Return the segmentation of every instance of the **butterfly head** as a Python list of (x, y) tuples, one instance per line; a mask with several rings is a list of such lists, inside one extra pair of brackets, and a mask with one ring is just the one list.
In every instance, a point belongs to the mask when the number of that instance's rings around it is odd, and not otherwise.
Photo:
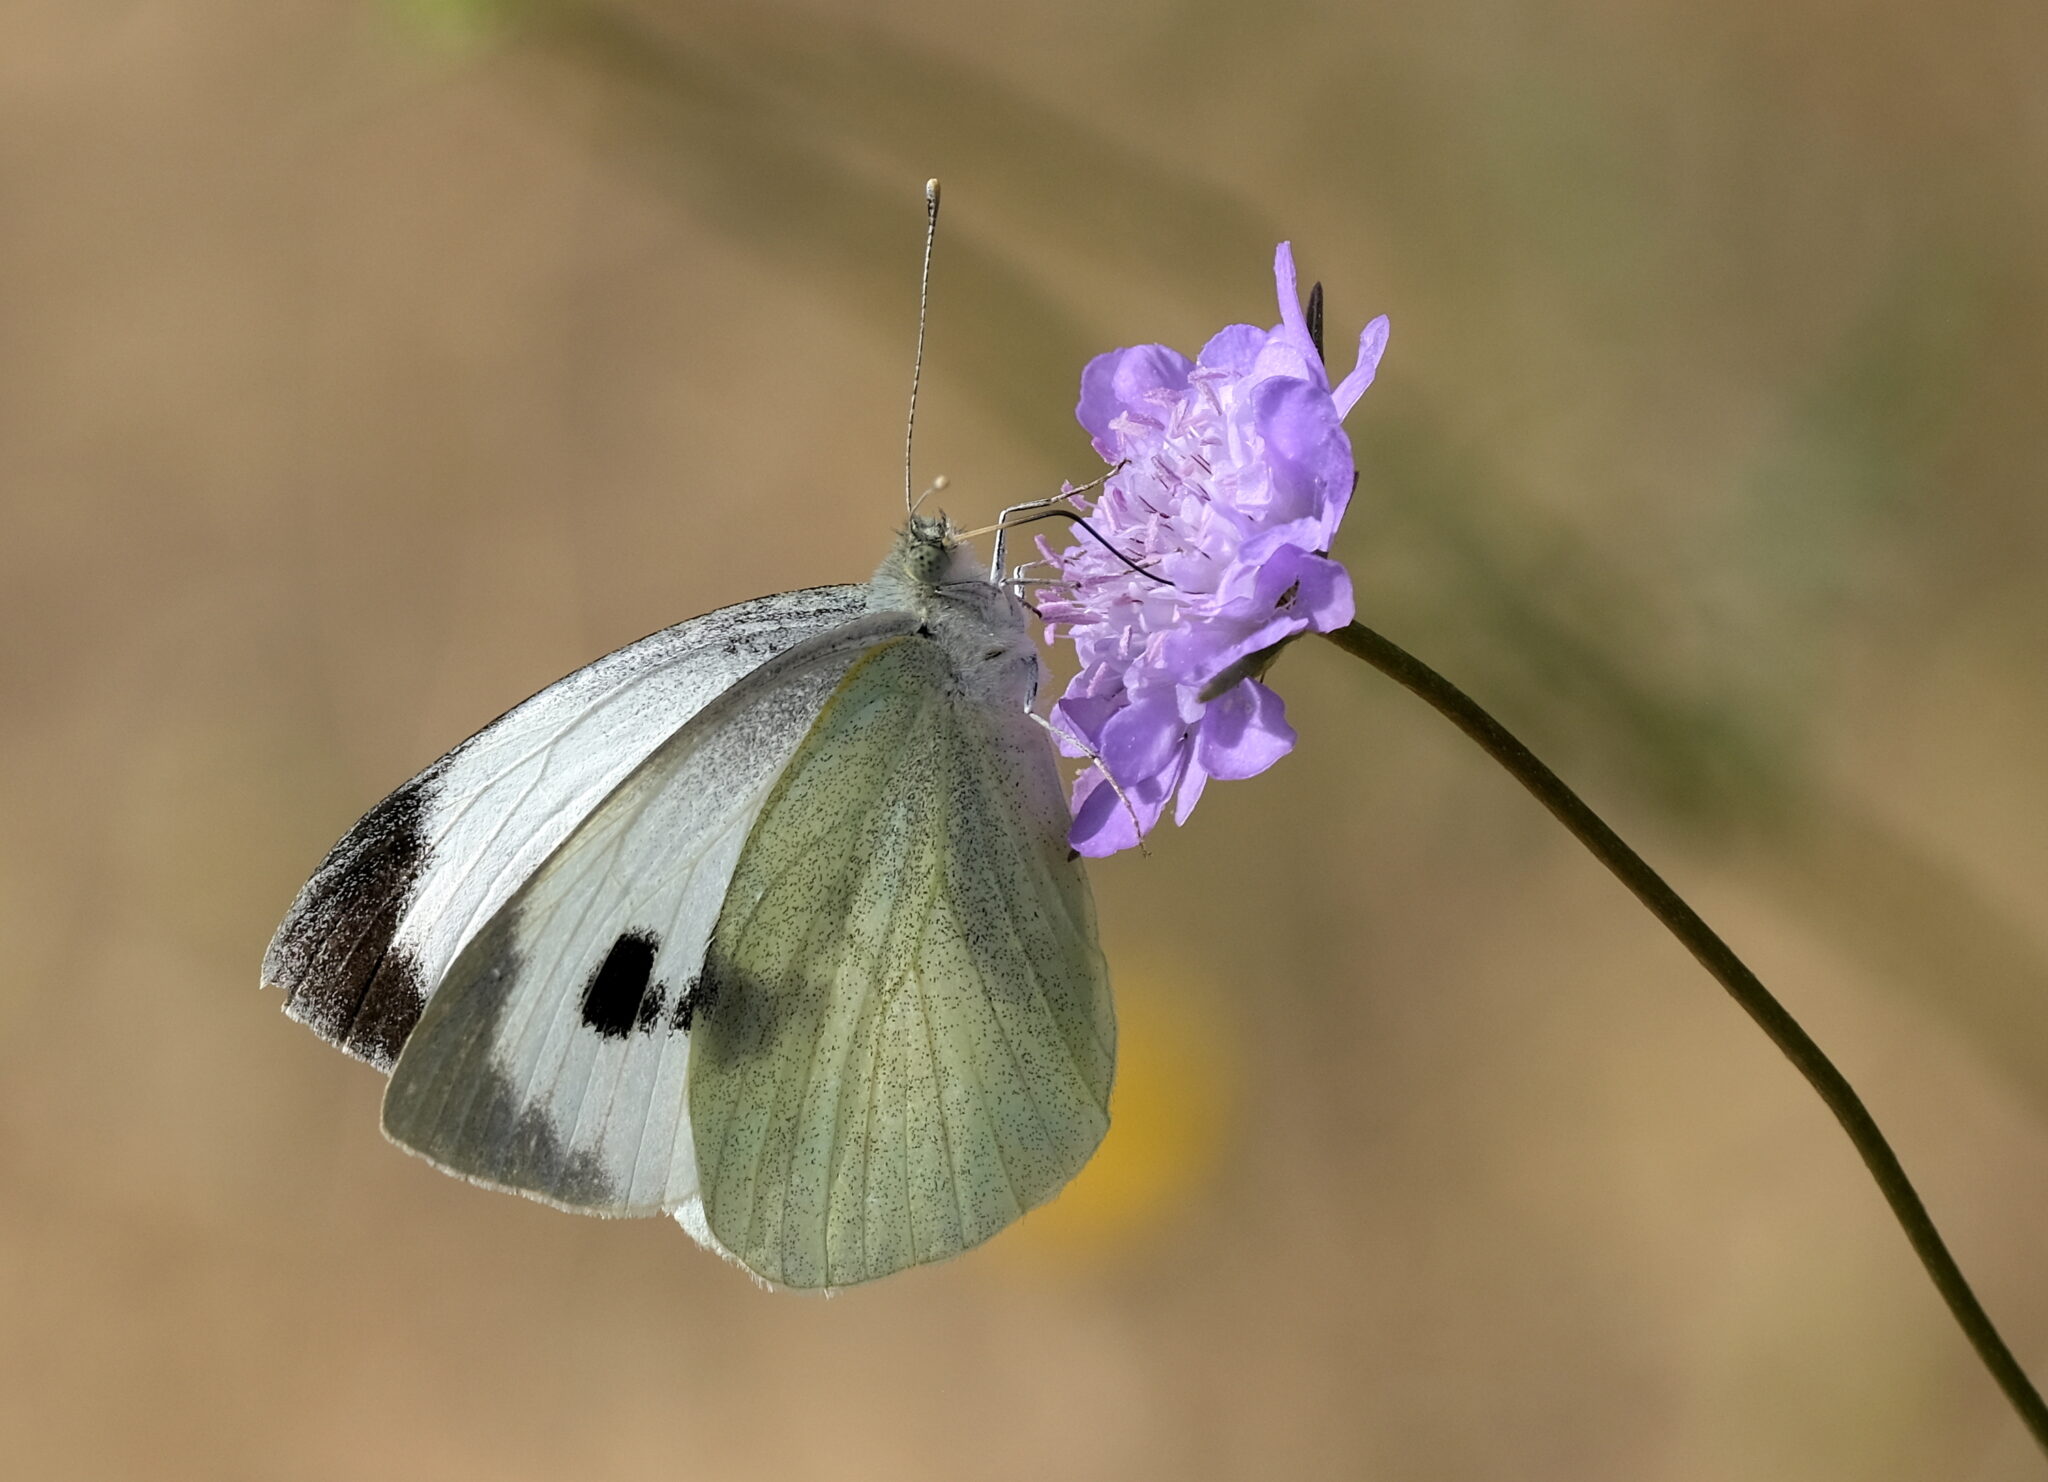
[(954, 552), (961, 544), (956, 528), (945, 515), (923, 515), (914, 513), (910, 516), (900, 543), (904, 574), (921, 585), (935, 586), (945, 578)]
[(943, 515), (912, 514), (877, 571), (873, 586), (889, 593), (890, 605), (902, 610), (922, 610), (937, 589), (976, 577), (976, 564), (956, 525)]

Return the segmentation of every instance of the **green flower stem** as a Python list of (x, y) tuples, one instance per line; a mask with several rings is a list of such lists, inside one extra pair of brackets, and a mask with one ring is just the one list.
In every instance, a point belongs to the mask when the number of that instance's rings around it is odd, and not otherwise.
[(1542, 803), (1706, 968), (1794, 1065), (1831, 1110), (1858, 1151), (1951, 1314), (2038, 1444), (2048, 1453), (2048, 1409), (1973, 1293), (1884, 1135), (1849, 1082), (1749, 968), (1672, 888), (1553, 772), (1483, 708), (1431, 668), (1378, 633), (1355, 622), (1323, 636), (1418, 695), (1470, 737)]

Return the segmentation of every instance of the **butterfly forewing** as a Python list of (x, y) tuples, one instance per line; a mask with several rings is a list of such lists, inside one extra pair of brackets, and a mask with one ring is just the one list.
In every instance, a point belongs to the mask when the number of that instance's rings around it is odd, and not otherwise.
[(698, 968), (750, 825), (827, 697), (864, 653), (916, 624), (907, 614), (879, 614), (844, 623), (761, 664), (663, 743), (572, 832), (457, 957), (398, 1059), (385, 1100), (384, 1125), (392, 1138), (456, 1174), (574, 1208), (614, 1214), (656, 1214), (689, 1200), (697, 1188), (684, 1091), (692, 1022), (704, 991)]
[(705, 614), (614, 652), (535, 695), (447, 754), (365, 816), (335, 847), (300, 893), (265, 954), (262, 981), (285, 991), (287, 1011), (347, 1051), (388, 1070), (457, 952), (623, 777), (715, 697), (777, 653), (860, 615), (866, 601), (862, 587), (841, 586), (784, 593)]
[(971, 1248), (1055, 1192), (1084, 1165), (1106, 1130), (1115, 1027), (1085, 879), (1065, 844), (1067, 816), (1047, 743), (1022, 709), (965, 695), (945, 648), (915, 634), (878, 647), (851, 670), (821, 711), (753, 823), (704, 961), (705, 1011), (695, 1032), (688, 1088), (706, 1222), (717, 1241), (765, 1279), (796, 1287), (840, 1286)]

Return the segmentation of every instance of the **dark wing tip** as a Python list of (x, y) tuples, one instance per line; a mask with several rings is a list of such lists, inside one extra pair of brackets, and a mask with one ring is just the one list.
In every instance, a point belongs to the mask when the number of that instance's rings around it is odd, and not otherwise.
[(419, 1018), (427, 988), (414, 955), (394, 938), (432, 851), (427, 829), (437, 769), (430, 769), (397, 790), (363, 818), (337, 843), (299, 894), (266, 951), (261, 981), (284, 992), (286, 1014), (345, 1051), (387, 1071)]

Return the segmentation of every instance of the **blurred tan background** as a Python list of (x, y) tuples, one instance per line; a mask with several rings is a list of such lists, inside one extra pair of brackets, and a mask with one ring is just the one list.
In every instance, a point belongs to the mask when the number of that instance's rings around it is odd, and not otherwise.
[(2033, 0), (1307, 4), (527, 3), (471, 0), (13, 0), (0, 17), (0, 1453), (22, 1478), (844, 1478), (2007, 1479), (2041, 1472), (1827, 1114), (1711, 982), (1509, 782), (1420, 704), (1326, 646), (1299, 646), (1275, 673), (1303, 740), (1266, 778), (1214, 790), (1191, 826), (1094, 872), (1125, 1023), (1116, 1131), (1064, 1198), (968, 1259), (823, 1301), (764, 1294), (665, 1224), (587, 1222), (441, 1178), (379, 1137), (380, 1078), (284, 1020), (255, 979), (269, 931), (329, 842), (392, 786), (508, 704), (602, 651), (692, 613), (769, 590), (865, 576), (892, 525), (925, 175), (947, 180), (919, 457), (972, 519), (1096, 467), (1070, 411), (1086, 355), (1272, 317), (1270, 251), (1282, 235), (1329, 288), (1333, 345), (1383, 310), (1395, 327), (1379, 383), (1350, 422), (1364, 474), (1345, 542), (1365, 616), (1495, 705), (1718, 924), (1858, 1081), (2024, 1361), (2048, 1376), (2048, 588), (2048, 13)]

